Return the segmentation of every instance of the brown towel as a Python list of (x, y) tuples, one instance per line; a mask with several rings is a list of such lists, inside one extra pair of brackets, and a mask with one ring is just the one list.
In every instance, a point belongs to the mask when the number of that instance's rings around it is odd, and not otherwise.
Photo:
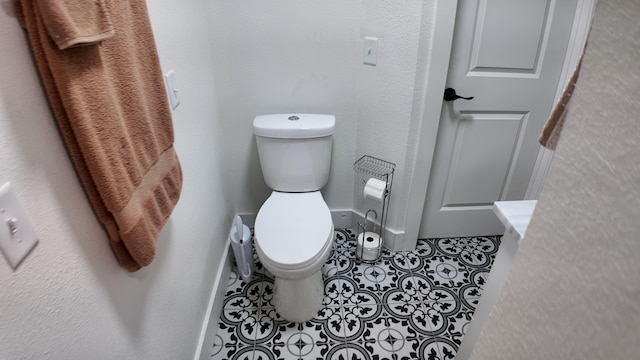
[(116, 31), (116, 35), (97, 44), (60, 50), (48, 34), (36, 0), (20, 0), (19, 6), (42, 80), (61, 133), (80, 179), (97, 216), (106, 228), (115, 257), (128, 271), (135, 271), (151, 263), (155, 255), (157, 237), (178, 200), (182, 183), (181, 169), (173, 147), (174, 137), (170, 113), (156, 49), (144, 0), (112, 0), (105, 3)]
[(60, 49), (64, 49), (75, 46), (89, 45), (114, 36), (115, 32), (111, 19), (104, 0), (96, 0), (92, 1), (82, 0), (35, 0), (43, 21), (51, 37)]
[(564, 88), (560, 98), (553, 108), (550, 116), (548, 119), (538, 140), (541, 145), (551, 150), (555, 150), (561, 133), (567, 112), (567, 108), (576, 85), (578, 78), (584, 53), (584, 48), (583, 52), (575, 69), (565, 88)]

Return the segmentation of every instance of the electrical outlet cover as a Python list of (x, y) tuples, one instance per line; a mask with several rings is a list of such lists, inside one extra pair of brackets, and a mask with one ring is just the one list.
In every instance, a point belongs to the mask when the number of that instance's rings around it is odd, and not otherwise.
[(0, 189), (0, 249), (11, 266), (15, 270), (17, 267), (33, 248), (39, 240), (22, 207), (20, 204), (15, 191), (11, 188), (10, 183), (5, 183)]

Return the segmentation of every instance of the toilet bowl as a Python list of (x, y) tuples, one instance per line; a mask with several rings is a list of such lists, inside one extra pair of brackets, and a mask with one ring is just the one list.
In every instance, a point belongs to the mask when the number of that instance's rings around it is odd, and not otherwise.
[(321, 308), (324, 291), (324, 285), (321, 269), (331, 253), (334, 237), (334, 228), (330, 211), (319, 191), (295, 193), (273, 191), (258, 212), (254, 226), (256, 251), (262, 264), (275, 278), (274, 304), (279, 314), (285, 319), (295, 322), (305, 322), (314, 317)]

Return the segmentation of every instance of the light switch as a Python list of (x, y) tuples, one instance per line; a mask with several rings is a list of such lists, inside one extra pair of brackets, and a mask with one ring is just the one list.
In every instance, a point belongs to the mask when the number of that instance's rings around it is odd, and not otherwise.
[(11, 188), (10, 183), (5, 183), (0, 189), (0, 248), (5, 257), (14, 270), (30, 252), (39, 240), (22, 207), (20, 204), (15, 191)]
[(372, 37), (365, 37), (364, 42), (364, 49), (363, 60), (364, 64), (376, 66), (377, 64), (378, 42), (378, 38)]
[(172, 109), (175, 109), (180, 103), (179, 91), (178, 90), (174, 71), (170, 70), (164, 75), (170, 102)]

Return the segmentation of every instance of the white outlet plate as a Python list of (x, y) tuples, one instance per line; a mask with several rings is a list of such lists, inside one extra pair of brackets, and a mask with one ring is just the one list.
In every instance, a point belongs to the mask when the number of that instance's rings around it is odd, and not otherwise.
[(175, 109), (180, 103), (179, 91), (178, 90), (174, 71), (170, 69), (164, 76), (170, 102), (172, 109)]
[(22, 207), (20, 204), (15, 191), (11, 188), (10, 183), (5, 183), (0, 189), (0, 248), (8, 262), (14, 270), (30, 252), (39, 240)]

